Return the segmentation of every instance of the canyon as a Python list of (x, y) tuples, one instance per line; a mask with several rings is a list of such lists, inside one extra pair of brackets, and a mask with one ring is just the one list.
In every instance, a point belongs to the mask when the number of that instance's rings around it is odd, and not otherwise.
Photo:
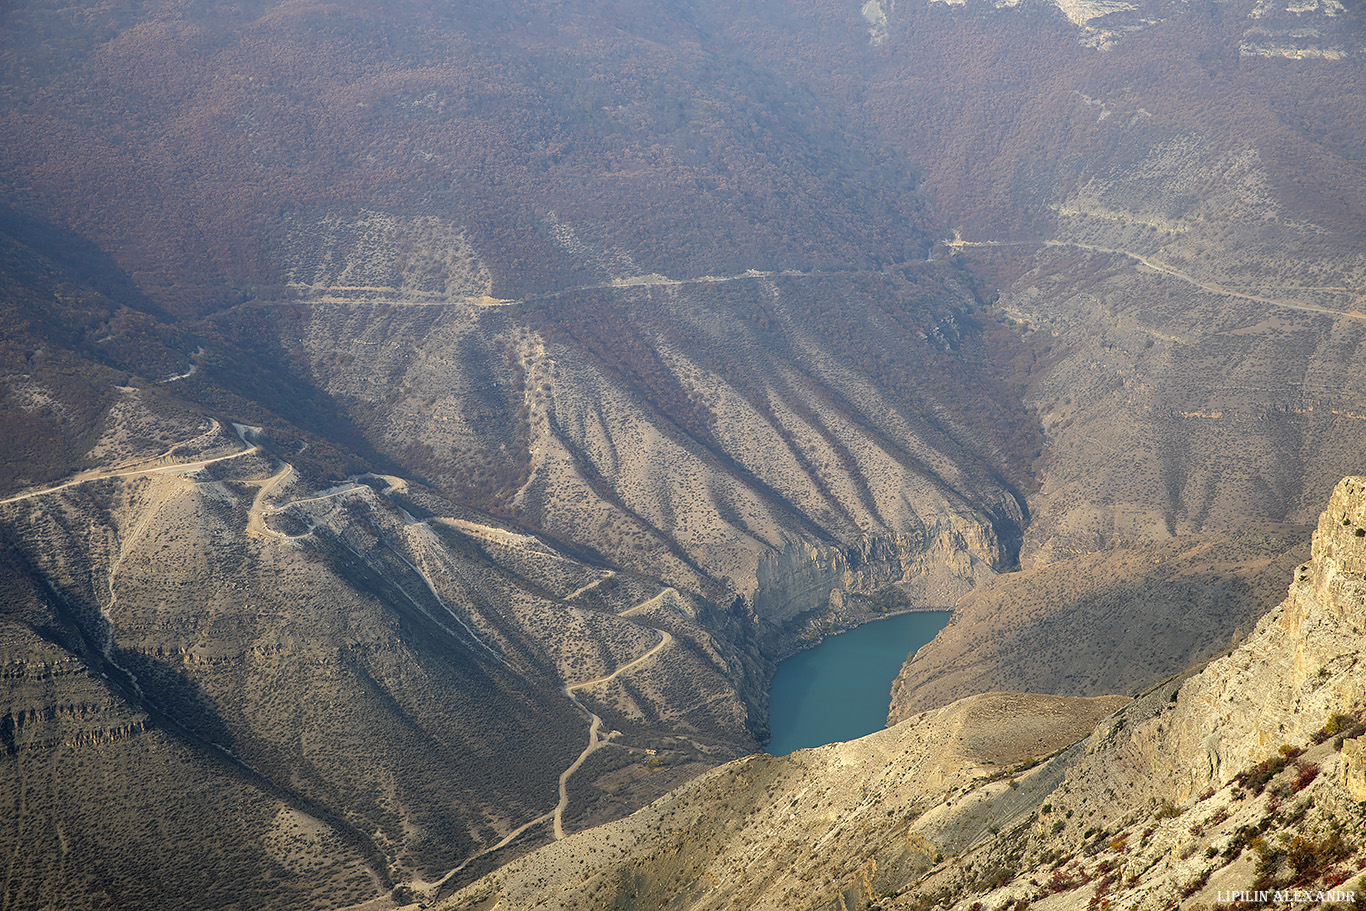
[[(813, 908), (1032, 897), (1058, 870), (1097, 892), (1121, 863), (1114, 842), (1188, 881), (1203, 874), (1193, 850), (1229, 850), (1239, 826), (1356, 837), (1349, 804), (1330, 787), (1356, 748), (1308, 743), (1335, 715), (1355, 722), (1351, 671), (1271, 617), (1345, 631), (1351, 592), (1311, 589), (1337, 559), (1309, 536), (1326, 502), (1350, 519), (1366, 439), (1362, 12), (1346, 3), (16, 3), (0, 10), (0, 849), (5, 907), (383, 908), (423, 903), (808, 901)], [(905, 664), (872, 738), (781, 759), (761, 757), (775, 663), (823, 638), (891, 613), (954, 609), (953, 622)], [(1285, 743), (1324, 771), (1277, 817), (1227, 784)], [(1245, 722), (1247, 693), (1277, 694), (1277, 732), (1226, 740), (1217, 762), (1180, 735)]]
[(1336, 487), (1313, 535), (1313, 556), (1296, 569), (1287, 596), (1235, 650), (1134, 697), (1063, 697), (1002, 693), (973, 696), (909, 718), (869, 737), (780, 757), (752, 756), (714, 770), (633, 815), (530, 854), (467, 888), (439, 907), (790, 908), (1084, 908), (1103, 903), (1134, 908), (1206, 907), (1238, 892), (1310, 896), (1262, 901), (1274, 905), (1361, 893), (1362, 809), (1363, 673), (1359, 658), (1366, 602), (1366, 478), (1350, 476)]

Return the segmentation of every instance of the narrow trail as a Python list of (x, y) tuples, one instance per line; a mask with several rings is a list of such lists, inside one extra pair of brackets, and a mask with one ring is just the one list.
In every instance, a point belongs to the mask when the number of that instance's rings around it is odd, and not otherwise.
[(569, 779), (592, 753), (608, 743), (617, 732), (610, 732), (599, 738), (601, 719), (582, 704), (574, 694), (577, 691), (605, 683), (655, 657), (660, 651), (673, 642), (672, 634), (660, 629), (661, 639), (657, 644), (644, 654), (618, 667), (609, 674), (565, 686), (564, 693), (591, 719), (587, 746), (579, 756), (561, 775), (559, 781), (559, 801), (553, 812), (554, 838), (558, 840), (565, 838), (562, 822), (569, 803), (567, 784)]
[(179, 374), (166, 377), (156, 382), (160, 385), (163, 385), (188, 379), (196, 375), (200, 369), (196, 359), (204, 354), (204, 346), (199, 346), (195, 352), (191, 355), (191, 362), (187, 370)]
[(652, 658), (673, 641), (672, 635), (666, 631), (660, 630), (661, 638), (658, 644), (637, 658), (617, 668), (609, 674), (567, 686), (565, 691), (572, 696), (573, 692), (610, 681), (625, 672)]
[[(254, 429), (234, 424), (243, 446), (241, 450), (214, 457), (186, 462), (168, 462), (177, 450), (214, 436), (222, 430), (222, 424), (214, 418), (206, 431), (173, 446), (158, 456), (121, 468), (94, 470), (80, 473), (62, 483), (22, 493), (0, 500), (0, 505), (18, 503), (105, 479), (167, 475), (177, 477), (200, 470), (210, 465), (255, 454), (261, 451), (260, 446), (248, 442), (247, 433)], [(115, 640), (113, 614), (119, 604), (117, 578), (133, 546), (146, 535), (154, 518), (167, 501), (168, 492), (154, 491), (153, 500), (144, 507), (141, 516), (128, 534), (118, 541), (118, 552), (111, 555), (106, 584), (108, 602), (98, 605), (104, 624), (105, 639), (101, 647), (105, 661), (124, 676), (140, 700), (144, 695), (136, 674), (116, 661), (114, 656)], [(282, 475), (277, 475), (272, 481), (278, 481)]]
[[(904, 263), (892, 263), (882, 269), (750, 270), (732, 275), (709, 275), (692, 278), (676, 279), (657, 274), (620, 278), (503, 300), (486, 296), (455, 299), (422, 298), (416, 295), (406, 299), (385, 299), (383, 303), (400, 306), (440, 306), (473, 305), (485, 308), (511, 306), (523, 303), (553, 300), (563, 296), (587, 291), (638, 288), (679, 288), (778, 278), (808, 278), (825, 275), (853, 275), (884, 272)], [(1212, 294), (1236, 298), (1269, 306), (1332, 317), (1366, 321), (1366, 313), (1356, 310), (1338, 310), (1302, 301), (1275, 298), (1202, 280), (1168, 264), (1133, 251), (1061, 240), (1029, 241), (966, 241), (956, 236), (945, 244), (955, 250), (971, 247), (996, 247), (1017, 246), (1070, 248), (1126, 257), (1143, 267), (1186, 283)], [(1286, 291), (1329, 291), (1355, 294), (1358, 300), (1362, 299), (1362, 289), (1331, 286), (1313, 287), (1282, 288)], [(361, 305), (375, 302), (367, 300), (328, 296), (324, 293), (317, 301)], [(337, 290), (397, 293), (397, 289), (339, 286)], [(327, 291), (311, 286), (299, 286), (316, 291)]]
[(262, 482), (250, 508), (246, 532), (250, 537), (260, 537), (268, 533), (275, 536), (286, 537), (267, 528), (264, 517), (265, 504), (268, 497), (273, 491), (293, 477), (294, 469), (292, 465), (285, 463), (282, 469), (276, 474)]
[[(1209, 293), (1240, 299), (1276, 307), (1332, 317), (1338, 317), (1366, 321), (1366, 313), (1358, 311), (1341, 311), (1300, 301), (1294, 301), (1241, 291), (1197, 278), (1163, 262), (1131, 251), (1075, 242), (1053, 240), (1039, 241), (966, 241), (956, 237), (946, 245), (956, 250), (968, 247), (1040, 246), (1077, 249), (1100, 254), (1123, 256), (1153, 271), (1192, 285)], [(1309, 287), (1294, 290), (1317, 290)], [(1347, 291), (1352, 289), (1331, 289)]]
[(601, 723), (599, 716), (590, 712), (591, 720), (587, 746), (575, 760), (559, 777), (559, 800), (553, 812), (553, 824), (554, 838), (559, 841), (565, 837), (563, 826), (563, 816), (569, 805), (567, 786), (568, 780), (582, 765), (591, 754), (609, 741), (616, 732), (611, 732), (599, 739)]
[[(543, 822), (552, 821), (555, 840), (565, 838), (563, 820), (569, 806), (568, 782), (594, 752), (611, 742), (618, 732), (602, 732), (603, 721), (574, 695), (579, 691), (605, 684), (655, 658), (660, 652), (674, 642), (673, 635), (659, 629), (660, 641), (641, 655), (600, 676), (565, 685), (563, 692), (589, 720), (588, 743), (571, 764), (558, 776), (558, 802), (552, 810), (517, 827), (492, 846), (469, 858), (427, 888), (436, 889), (477, 859), (506, 847), (527, 831)], [(215, 420), (208, 431), (146, 462), (133, 466), (84, 472), (58, 484), (0, 499), (0, 505), (24, 501), (103, 479), (188, 474), (218, 463), (260, 453), (262, 448), (248, 439), (257, 429), (234, 424), (244, 448), (222, 455), (186, 462), (165, 462), (176, 449), (219, 432), (222, 426)], [(267, 505), (271, 495), (294, 478), (296, 469), (284, 462), (276, 473), (262, 480), (249, 509), (246, 533), (253, 537), (271, 537), (291, 541), (303, 536), (280, 533), (266, 525), (266, 516), (283, 510), (292, 505), (328, 499), (356, 490), (361, 484), (351, 483), (308, 497), (275, 506)], [(446, 606), (420, 556), (417, 564), (396, 553), (397, 558), (421, 579), (433, 597), (458, 621), (471, 640), (501, 663), (509, 667), (505, 658), (481, 639), (456, 612)], [(443, 550), (427, 522), (405, 515), (407, 528), (416, 538), (424, 556), (431, 551), (444, 558)], [(112, 565), (108, 582), (111, 605), (117, 602), (115, 579), (128, 545), (141, 536), (155, 509), (150, 511), (124, 544)], [(407, 483), (400, 478), (378, 476), (388, 484), (385, 494), (403, 489)], [(616, 575), (612, 572), (573, 593), (570, 598), (583, 594)], [(662, 593), (620, 614), (624, 617), (654, 602)]]
[(659, 593), (652, 598), (643, 601), (626, 610), (619, 613), (617, 617), (626, 617), (634, 615), (655, 604), (665, 595), (671, 592), (676, 594), (676, 590), (670, 587), (666, 587)]
[[(142, 515), (127, 536), (119, 540), (117, 554), (111, 554), (107, 580), (108, 604), (98, 605), (106, 624), (106, 637), (101, 649), (107, 665), (122, 674), (138, 700), (136, 704), (152, 716), (156, 723), (177, 731), (187, 741), (237, 767), (259, 783), (262, 793), (276, 793), (287, 806), (347, 840), (352, 840), (363, 852), (375, 846), (363, 832), (313, 811), (312, 804), (286, 787), (279, 786), (272, 778), (217, 742), (199, 737), (147, 698), (136, 674), (115, 660), (113, 614), (118, 604), (117, 578), (134, 545), (146, 535), (156, 515), (173, 494), (164, 489), (154, 489), (152, 501), (144, 506)], [(241, 450), (214, 457), (186, 462), (169, 462), (176, 450), (218, 434), (223, 429), (219, 421), (211, 420), (208, 430), (154, 457), (131, 466), (82, 472), (62, 483), (1, 499), (0, 505), (17, 503), (104, 479), (162, 475), (177, 477), (200, 470), (207, 466), (260, 453), (263, 448), (247, 439), (250, 434), (259, 433), (261, 429), (238, 424), (233, 425), (243, 446)], [(264, 481), (253, 504), (252, 513), (258, 517), (264, 497), (293, 473), (293, 467), (286, 464), (280, 472)], [(362, 861), (376, 890), (382, 891), (386, 871), (363, 853)]]
[[(517, 298), (503, 299), (486, 296), (471, 296), (452, 299), (430, 292), (399, 291), (399, 289), (374, 286), (321, 286), (294, 284), (289, 287), (319, 295), (309, 299), (324, 303), (365, 305), (382, 302), (388, 305), (418, 307), (438, 307), (458, 305), (472, 305), (485, 308), (511, 306), (523, 303), (552, 300), (562, 296), (586, 291), (635, 288), (675, 288), (787, 277), (806, 278), (819, 275), (869, 271), (828, 269), (824, 270), (754, 270), (728, 275), (708, 275), (691, 278), (675, 279), (659, 274), (651, 274), (612, 279), (607, 281), (568, 287)], [(371, 293), (385, 295), (382, 300), (348, 297), (346, 293)], [(402, 293), (402, 299), (388, 297)]]
[[(176, 450), (209, 438), (220, 432), (223, 426), (216, 420), (211, 420), (209, 428), (191, 439), (177, 444), (154, 458), (121, 468), (94, 470), (80, 473), (64, 482), (44, 488), (29, 491), (0, 500), (0, 505), (18, 503), (105, 479), (161, 475), (178, 476), (199, 470), (210, 465), (257, 453), (261, 448), (249, 442), (242, 427), (236, 427), (244, 449), (219, 456), (187, 462), (169, 462)], [(111, 554), (106, 583), (108, 601), (98, 606), (104, 622), (104, 641), (100, 648), (106, 662), (124, 675), (140, 700), (144, 695), (136, 674), (115, 660), (114, 613), (119, 603), (117, 577), (133, 546), (146, 535), (154, 518), (167, 501), (168, 493), (159, 490), (144, 508), (141, 516), (129, 533), (118, 541), (117, 554)]]
[[(294, 499), (276, 506), (267, 506), (266, 502), (271, 493), (292, 479), (296, 470), (286, 462), (283, 467), (274, 475), (262, 482), (250, 509), (246, 532), (251, 537), (270, 537), (287, 542), (295, 542), (312, 533), (316, 526), (310, 518), (307, 530), (293, 536), (270, 528), (265, 521), (268, 515), (279, 513), (295, 505), (318, 502), (362, 490), (374, 489), (359, 482), (367, 477), (385, 481), (385, 495), (408, 489), (406, 480), (394, 476), (370, 474), (362, 475), (313, 496)], [(404, 524), (404, 531), (417, 548), (416, 560), (410, 560), (397, 550), (392, 550), (393, 555), (420, 579), (434, 600), (460, 627), (469, 641), (509, 670), (515, 670), (506, 658), (484, 640), (441, 596), (427, 567), (427, 555), (434, 551), (454, 574), (460, 575), (460, 568), (450, 561), (427, 521), (417, 519), (404, 510), (400, 509)], [(409, 597), (415, 608), (423, 608)]]
[(586, 593), (615, 578), (617, 573), (613, 570), (609, 570), (605, 575), (600, 578), (581, 587), (563, 598), (564, 601), (570, 601)]
[(457, 875), (476, 860), (498, 851), (510, 844), (528, 830), (537, 825), (550, 820), (554, 817), (554, 811), (550, 811), (516, 828), (501, 840), (495, 844), (468, 858), (455, 868), (443, 875), (440, 879), (433, 882), (420, 882), (415, 880), (412, 884), (414, 888), (427, 892), (429, 896), (434, 896), (439, 889), (453, 877)]
[[(294, 499), (280, 505), (267, 507), (263, 503), (263, 494), (258, 494), (257, 501), (262, 503), (260, 517), (263, 523), (267, 516), (282, 512), (292, 506), (323, 501), (354, 492), (365, 485), (346, 484), (322, 492), (313, 496)], [(262, 524), (258, 529), (263, 533), (284, 540), (295, 540), (303, 535), (287, 535)], [(268, 483), (281, 480), (272, 486), (272, 490), (284, 479), (280, 477), (293, 469), (287, 465), (285, 469), (272, 478), (267, 480)], [(255, 502), (252, 509), (256, 508)]]

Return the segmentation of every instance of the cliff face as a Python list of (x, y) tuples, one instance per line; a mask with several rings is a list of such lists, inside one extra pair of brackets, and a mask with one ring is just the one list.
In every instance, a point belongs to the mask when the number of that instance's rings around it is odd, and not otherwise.
[(1288, 598), (1260, 622), (1244, 644), (1183, 680), (1170, 681), (1131, 701), (1119, 696), (1106, 701), (1003, 694), (971, 697), (856, 741), (775, 758), (752, 757), (724, 767), (613, 826), (586, 832), (512, 864), (454, 896), (449, 907), (530, 907), (551, 899), (556, 907), (693, 908), (847, 908), (1000, 907), (1008, 901), (1028, 900), (1046, 908), (1094, 907), (1093, 902), (1166, 909), (1176, 897), (1212, 902), (1220, 890), (1263, 888), (1329, 889), (1343, 884), (1361, 864), (1366, 822), (1356, 802), (1366, 795), (1363, 755), (1366, 670), (1359, 662), (1366, 606), (1366, 477), (1339, 483), (1313, 537), (1312, 558), (1297, 569)]
[(780, 651), (790, 648), (792, 643), (816, 640), (829, 631), (846, 628), (879, 613), (911, 607), (919, 609), (948, 609), (976, 586), (997, 575), (997, 568), (1008, 565), (1014, 554), (1001, 543), (992, 525), (970, 515), (943, 515), (922, 529), (906, 533), (862, 537), (849, 546), (825, 546), (803, 541), (763, 555), (757, 563), (753, 611), (762, 629), (775, 636)]
[(1287, 599), (1261, 622), (1248, 642), (1182, 686), (1177, 706), (1167, 723), (1165, 736), (1135, 734), (1135, 746), (1159, 763), (1168, 756), (1172, 777), (1181, 782), (1172, 797), (1182, 800), (1212, 783), (1219, 784), (1284, 743), (1303, 743), (1333, 713), (1366, 703), (1366, 669), (1357, 668), (1366, 617), (1366, 477), (1352, 477), (1338, 484), (1313, 536), (1312, 558), (1298, 568)]
[(1065, 766), (1060, 784), (1030, 810), (1002, 823), (1004, 831), (916, 885), (917, 893), (940, 895), (948, 905), (972, 895), (986, 902), (1045, 897), (1056, 907), (1082, 907), (1095, 900), (1142, 908), (1169, 906), (1174, 896), (1211, 903), (1228, 890), (1364, 888), (1361, 882), (1346, 882), (1360, 867), (1366, 828), (1358, 802), (1364, 797), (1362, 767), (1366, 671), (1359, 663), (1366, 612), (1366, 477), (1348, 477), (1336, 487), (1314, 533), (1311, 559), (1297, 568), (1286, 600), (1262, 619), (1246, 642), (1186, 679), (1161, 685), (1098, 726), (1088, 738), (1043, 767)]

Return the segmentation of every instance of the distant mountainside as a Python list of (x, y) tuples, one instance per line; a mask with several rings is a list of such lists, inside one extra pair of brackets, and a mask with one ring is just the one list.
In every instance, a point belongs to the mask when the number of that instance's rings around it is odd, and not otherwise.
[(252, 0), (218, 5), (140, 1), (94, 7), (13, 2), (0, 11), (0, 629), (6, 704), (0, 712), (0, 848), (17, 858), (2, 893), (13, 907), (218, 907), (305, 908), (448, 894), (519, 853), (627, 812), (766, 740), (766, 686), (775, 661), (824, 636), (889, 612), (960, 605), (955, 623), (905, 667), (891, 710), (900, 719), (1005, 686), (1065, 697), (1129, 694), (1229, 648), (1271, 604), (1332, 484), (1359, 469), (1366, 434), (1363, 323), (1366, 108), (1361, 10), (1341, 3), (893, 3), (373, 3)]

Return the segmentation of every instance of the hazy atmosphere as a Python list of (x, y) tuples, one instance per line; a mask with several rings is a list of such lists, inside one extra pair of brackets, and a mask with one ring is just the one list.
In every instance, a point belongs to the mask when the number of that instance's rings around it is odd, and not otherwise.
[(1366, 225), (1366, 10), (1358, 0), (537, 0), (503, 5), (449, 0), (124, 0), (82, 5), (0, 4), (0, 858), (0, 911), (519, 909), (881, 911), (1352, 906), (1366, 895)]

